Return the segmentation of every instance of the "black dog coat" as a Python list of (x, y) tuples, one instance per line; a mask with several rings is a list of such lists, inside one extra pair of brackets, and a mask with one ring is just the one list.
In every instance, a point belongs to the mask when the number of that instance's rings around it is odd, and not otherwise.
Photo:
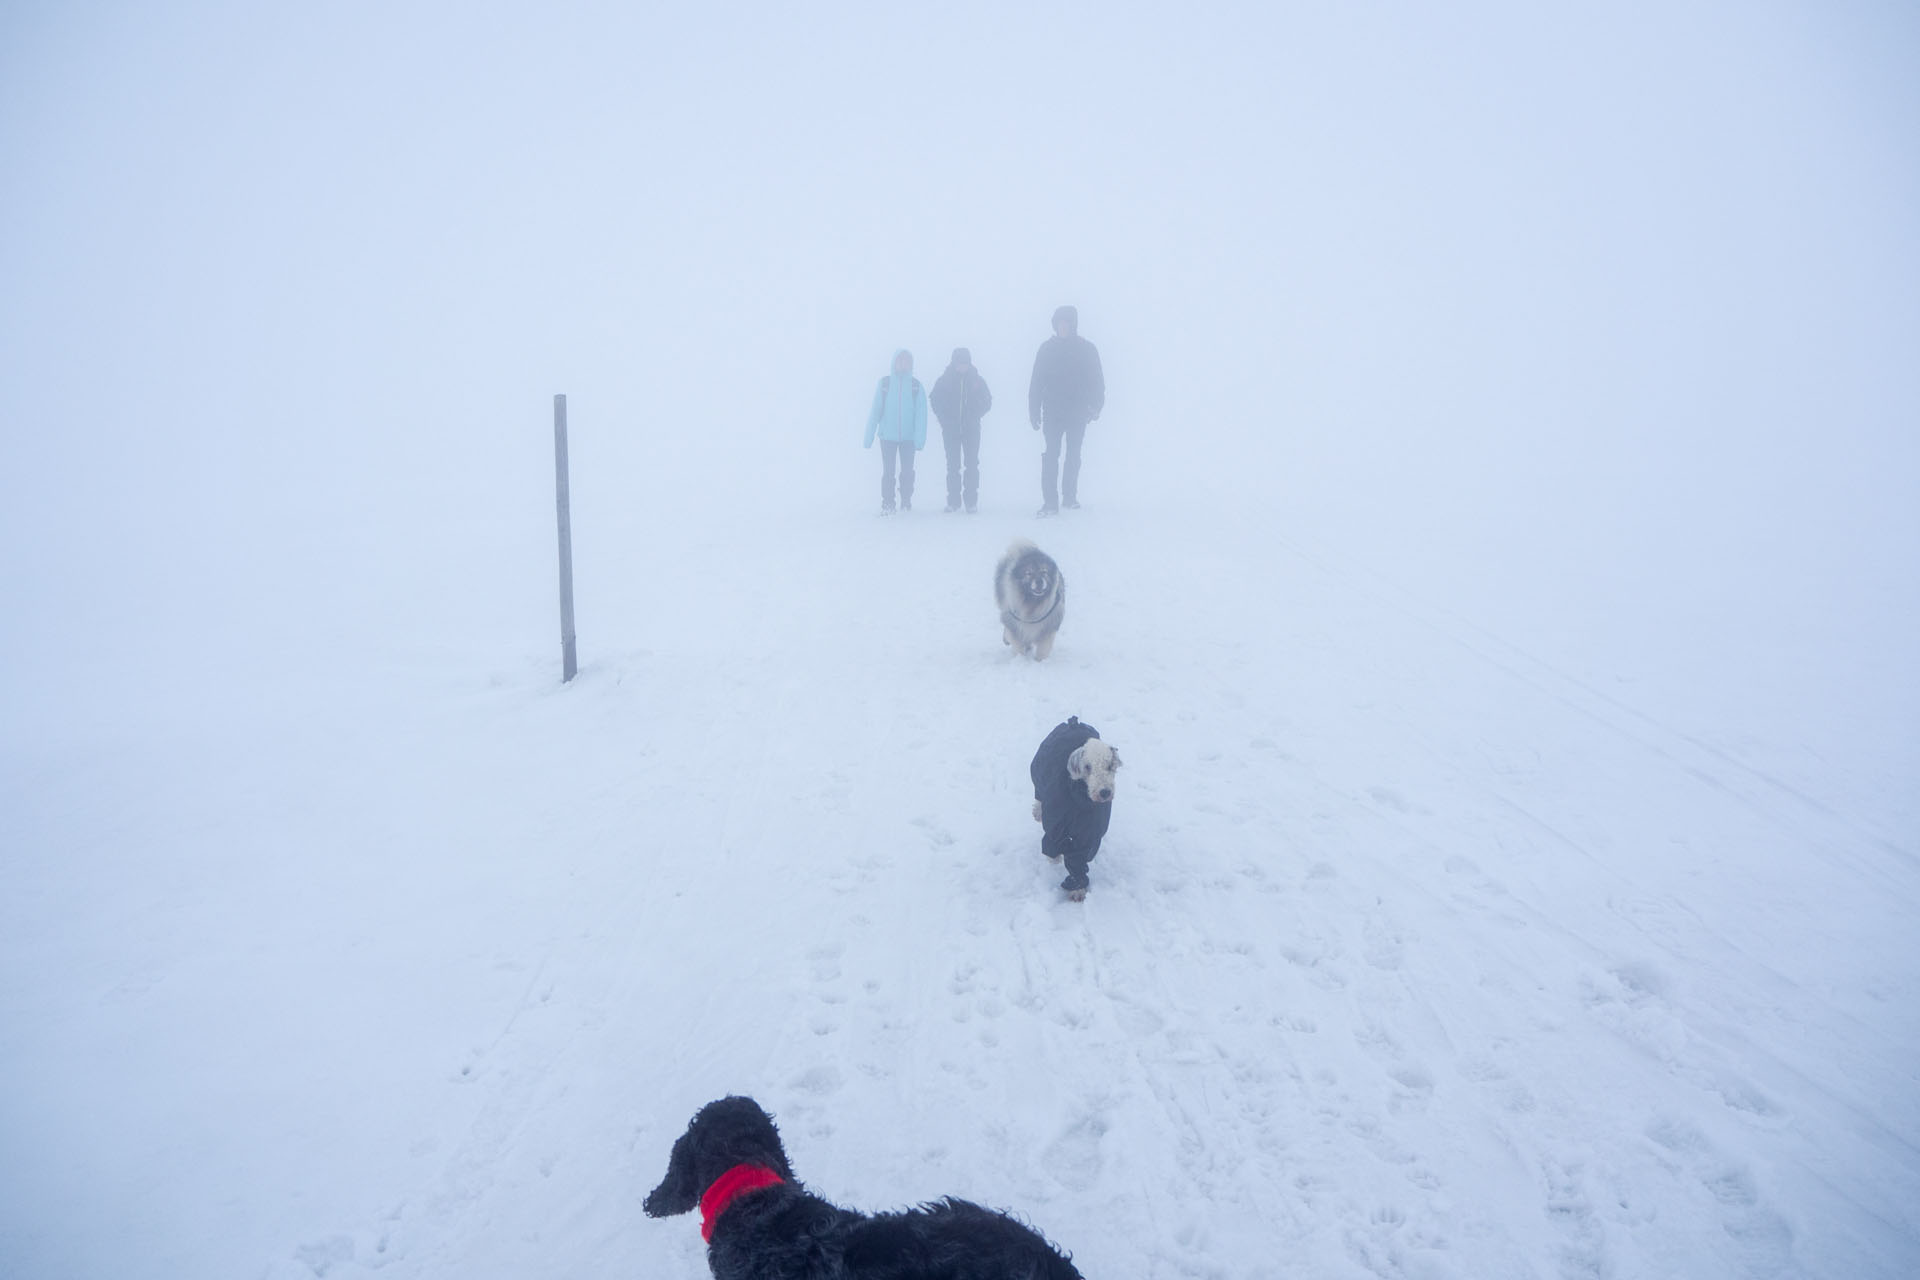
[(1068, 890), (1083, 889), (1089, 885), (1088, 865), (1097, 853), (1110, 822), (1112, 803), (1094, 801), (1089, 795), (1085, 780), (1072, 778), (1068, 772), (1067, 757), (1086, 742), (1100, 736), (1095, 728), (1072, 717), (1052, 730), (1034, 755), (1030, 768), (1035, 798), (1041, 803), (1043, 831), (1042, 852), (1049, 857), (1063, 857), (1069, 873), (1061, 887)]

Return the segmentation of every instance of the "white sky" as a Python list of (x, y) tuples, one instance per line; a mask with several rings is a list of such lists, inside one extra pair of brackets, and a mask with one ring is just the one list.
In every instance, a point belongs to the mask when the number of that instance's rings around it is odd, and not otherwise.
[(547, 403), (571, 395), (581, 501), (615, 503), (645, 474), (676, 474), (690, 515), (754, 519), (757, 471), (841, 501), (830, 479), (871, 467), (853, 447), (872, 380), (902, 343), (930, 380), (953, 345), (969, 346), (1001, 399), (987, 430), (1017, 439), (1027, 367), (1054, 305), (1073, 301), (1107, 362), (1112, 405), (1089, 452), (1117, 491), (1254, 504), (1279, 526), (1419, 583), (1517, 640), (1569, 651), (1602, 632), (1607, 662), (1696, 674), (1741, 649), (1729, 680), (1802, 680), (1810, 702), (1879, 696), (1908, 750), (1920, 533), (1920, 14), (1905, 4), (835, 6), (97, 5), (11, 2), (0, 15), (0, 565), (15, 603), (0, 630), (7, 663), (258, 622), (261, 584), (419, 561), (511, 509), (542, 564)]

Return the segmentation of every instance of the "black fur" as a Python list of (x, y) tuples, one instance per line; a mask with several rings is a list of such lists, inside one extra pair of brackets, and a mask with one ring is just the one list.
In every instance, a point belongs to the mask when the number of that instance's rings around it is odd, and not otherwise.
[(709, 1245), (709, 1266), (716, 1280), (1083, 1280), (1071, 1262), (1038, 1233), (1007, 1215), (952, 1197), (903, 1211), (869, 1215), (838, 1207), (808, 1192), (793, 1178), (773, 1119), (750, 1097), (728, 1097), (702, 1107), (673, 1147), (666, 1176), (643, 1203), (648, 1216), (669, 1216), (693, 1210), (709, 1186), (731, 1167), (745, 1162), (771, 1168), (787, 1180), (784, 1184), (745, 1194), (720, 1214)]

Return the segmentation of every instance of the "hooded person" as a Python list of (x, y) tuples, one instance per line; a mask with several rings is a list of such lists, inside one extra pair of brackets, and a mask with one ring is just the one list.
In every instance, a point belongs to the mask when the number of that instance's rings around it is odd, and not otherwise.
[(968, 348), (956, 348), (948, 367), (936, 380), (928, 398), (940, 426), (947, 467), (946, 512), (966, 511), (971, 514), (977, 510), (978, 470), (981, 418), (991, 408), (992, 398), (987, 384), (972, 363)]
[(914, 483), (913, 454), (925, 445), (927, 398), (920, 381), (912, 375), (912, 355), (907, 349), (896, 350), (890, 372), (878, 381), (868, 417), (863, 447), (871, 448), (877, 437), (882, 445), (883, 469), (881, 483), (882, 515), (895, 511), (895, 472), (898, 465), (899, 509), (910, 510)]
[[(1098, 418), (1104, 406), (1104, 376), (1096, 347), (1077, 333), (1077, 308), (1061, 305), (1052, 316), (1053, 335), (1041, 345), (1035, 359), (1029, 390), (1029, 417), (1034, 430), (1044, 430), (1046, 444), (1041, 466), (1043, 504), (1038, 514), (1045, 517), (1057, 514), (1063, 502), (1068, 509), (1078, 508), (1077, 489), (1082, 443), (1087, 425)], [(1058, 473), (1063, 443), (1065, 455), (1064, 474)]]

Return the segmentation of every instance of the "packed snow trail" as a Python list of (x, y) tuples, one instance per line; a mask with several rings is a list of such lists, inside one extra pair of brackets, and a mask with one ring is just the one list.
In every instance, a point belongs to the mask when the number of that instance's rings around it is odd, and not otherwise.
[[(1008, 528), (926, 516), (875, 531), (854, 517), (788, 548), (715, 549), (732, 574), (697, 569), (666, 597), (720, 625), (602, 663), (567, 697), (588, 707), (630, 684), (683, 683), (707, 691), (691, 716), (635, 705), (632, 735), (693, 747), (677, 768), (715, 795), (690, 846), (655, 853), (680, 864), (676, 930), (616, 950), (596, 1017), (611, 1034), (565, 1046), (603, 1078), (632, 1078), (618, 1169), (633, 1196), (646, 1190), (684, 1118), (711, 1095), (751, 1091), (781, 1116), (801, 1176), (845, 1203), (882, 1208), (950, 1192), (1017, 1209), (1068, 1245), (1092, 1276), (1783, 1274), (1894, 1271), (1911, 1238), (1911, 1104), (1869, 1030), (1757, 955), (1806, 871), (1756, 872), (1798, 852), (1818, 814), (1751, 795), (1683, 740), (1599, 705), (1573, 682), (1432, 626), (1413, 604), (1329, 574), (1304, 556), (1212, 553), (1094, 511), (1040, 529), (1073, 582), (1072, 613), (1052, 663), (1013, 662), (998, 648), (985, 577)], [(1070, 712), (1097, 722), (1128, 759), (1115, 827), (1084, 909), (1062, 902), (1027, 813), (1025, 761), (1045, 729)], [(494, 1198), (485, 1218), (439, 1234), (446, 1274), (484, 1272), (511, 1221), (530, 1231), (543, 1210)], [(606, 1215), (607, 1190), (575, 1189), (645, 1272), (649, 1245), (703, 1275), (697, 1232)], [(1809, 954), (1839, 954), (1858, 917), (1830, 920)], [(564, 1055), (536, 1069), (545, 1089), (573, 1092)], [(699, 1012), (662, 1017), (666, 991), (696, 988)], [(542, 1128), (538, 1089), (525, 1089), (522, 1123)], [(634, 871), (652, 883), (655, 861), (637, 846)], [(1823, 1062), (1805, 1044), (1858, 1048)], [(1740, 881), (1702, 881), (1737, 859)]]
[[(315, 692), (301, 721), (238, 711), (249, 746), (224, 758), (240, 807), (186, 775), (171, 857), (226, 900), (150, 945), (68, 939), (15, 913), (29, 952), (70, 955), (24, 1038), (41, 1055), (107, 1036), (133, 1056), (202, 1030), (207, 1078), (248, 1085), (219, 1104), (236, 1137), (193, 1174), (245, 1208), (226, 1226), (189, 1207), (160, 1225), (166, 1272), (308, 1277), (705, 1276), (696, 1225), (639, 1213), (691, 1111), (725, 1092), (751, 1093), (778, 1116), (799, 1176), (840, 1203), (885, 1209), (948, 1193), (1015, 1210), (1071, 1251), (1089, 1277), (1899, 1276), (1912, 1270), (1920, 1189), (1906, 936), (1920, 887), (1909, 853), (1762, 779), (1731, 758), (1279, 531), (1224, 514), (1100, 504), (1042, 526), (993, 506), (980, 517), (801, 514), (773, 541), (752, 523), (694, 529), (657, 558), (644, 514), (582, 545), (625, 544), (646, 585), (582, 610), (582, 676), (556, 689), (548, 662), (420, 661), (360, 695)], [(1027, 759), (1049, 727), (1071, 713), (1095, 723), (1126, 759), (1113, 826), (1084, 905), (1064, 902), (1028, 811)], [(1006, 656), (990, 599), (990, 567), (1013, 533), (1036, 535), (1072, 584), (1060, 646), (1044, 665)], [(167, 1120), (165, 1094), (111, 1097), (135, 1165), (164, 1165), (176, 1124), (209, 1124), (203, 1098)], [(116, 866), (128, 912), (165, 921), (189, 893), (167, 874)], [(210, 1031), (236, 1010), (279, 1002), (282, 1033)], [(48, 863), (22, 899), (45, 906), (79, 891)], [(97, 1261), (143, 1245), (132, 1232), (95, 1243)], [(26, 1258), (65, 1256), (35, 1236)], [(97, 1012), (61, 1021), (61, 998)]]

